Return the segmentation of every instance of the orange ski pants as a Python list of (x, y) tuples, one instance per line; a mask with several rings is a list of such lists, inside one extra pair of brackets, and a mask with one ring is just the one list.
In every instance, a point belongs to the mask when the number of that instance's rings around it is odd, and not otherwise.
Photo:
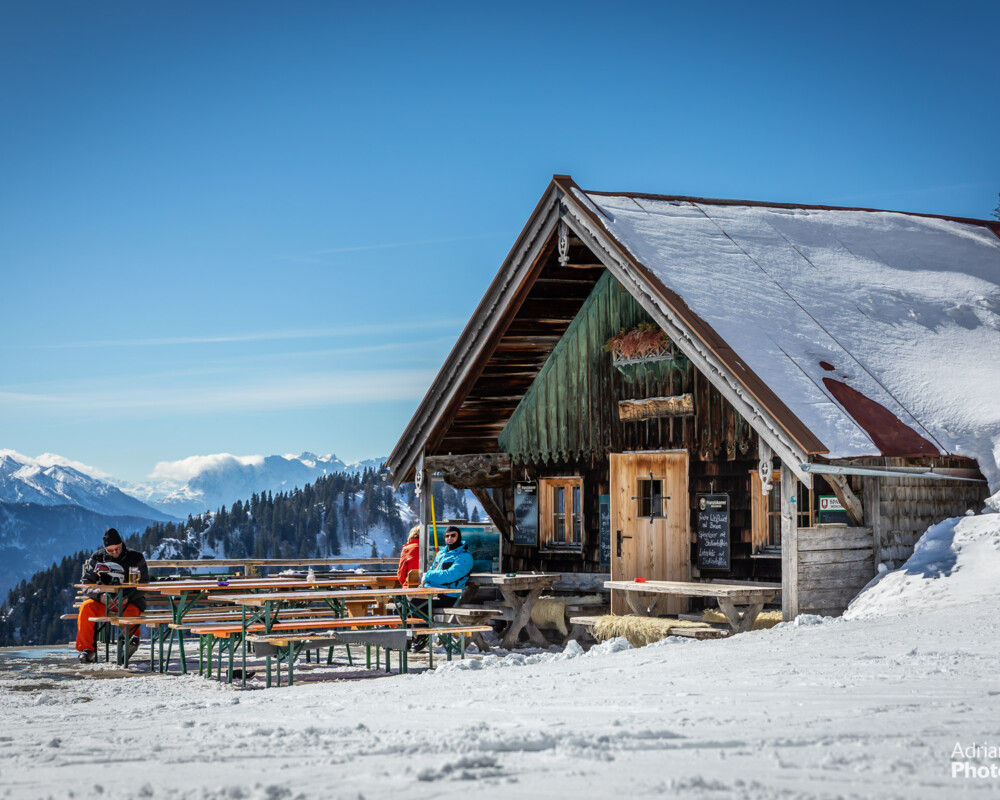
[[(108, 616), (106, 606), (101, 602), (91, 599), (86, 599), (79, 609), (77, 630), (76, 647), (78, 651), (86, 650), (95, 651), (95, 624), (89, 617)], [(134, 606), (127, 603), (121, 616), (139, 616), (141, 612)], [(138, 625), (130, 627), (129, 635), (139, 635), (140, 629)]]

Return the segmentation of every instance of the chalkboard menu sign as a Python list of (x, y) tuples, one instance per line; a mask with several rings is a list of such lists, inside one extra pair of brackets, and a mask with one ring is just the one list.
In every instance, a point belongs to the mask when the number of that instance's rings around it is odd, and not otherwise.
[(514, 544), (519, 545), (538, 546), (538, 498), (536, 482), (515, 482), (514, 489)]
[(726, 570), (730, 569), (730, 499), (728, 494), (702, 494), (696, 496), (697, 510), (697, 566), (701, 569), (713, 569)]
[(600, 559), (599, 564), (602, 566), (610, 566), (611, 562), (611, 524), (610, 495), (602, 495), (599, 495), (599, 549)]

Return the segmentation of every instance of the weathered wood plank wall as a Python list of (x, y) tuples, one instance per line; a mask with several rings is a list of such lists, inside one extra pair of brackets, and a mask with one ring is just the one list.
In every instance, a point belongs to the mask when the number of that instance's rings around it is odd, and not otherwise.
[(853, 598), (876, 575), (872, 529), (841, 526), (823, 526), (814, 528), (799, 528), (798, 533), (798, 567), (799, 613), (836, 616), (842, 613)]
[[(986, 482), (888, 477), (865, 477), (851, 476), (852, 489), (863, 497), (865, 525), (872, 528), (876, 549), (877, 563), (884, 563), (890, 569), (899, 567), (912, 555), (915, 544), (928, 527), (945, 519), (963, 515), (970, 511), (981, 512), (989, 492)], [(874, 467), (907, 467), (968, 468), (975, 463), (959, 458), (925, 458), (913, 459), (892, 458), (888, 459), (858, 459), (838, 463)]]
[(948, 518), (963, 515), (969, 510), (980, 512), (986, 493), (982, 484), (963, 482), (886, 478), (879, 478), (879, 505), (882, 534), (879, 561), (891, 568), (897, 568), (912, 555), (916, 542), (929, 526)]

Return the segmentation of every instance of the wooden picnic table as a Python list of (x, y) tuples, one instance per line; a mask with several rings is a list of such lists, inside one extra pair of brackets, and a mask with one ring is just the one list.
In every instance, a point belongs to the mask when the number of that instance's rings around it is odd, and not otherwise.
[[(352, 602), (375, 602), (392, 599), (396, 607), (396, 612), (403, 621), (404, 629), (415, 618), (433, 627), (433, 598), (443, 594), (453, 595), (459, 594), (459, 590), (449, 590), (432, 587), (418, 587), (408, 588), (357, 589), (337, 591), (321, 590), (301, 590), (281, 592), (264, 592), (252, 594), (218, 594), (216, 599), (238, 605), (243, 609), (241, 639), (244, 677), (246, 666), (246, 650), (247, 632), (251, 627), (262, 623), (265, 634), (270, 634), (281, 610), (292, 604), (307, 604), (321, 602), (332, 608), (346, 610)], [(426, 606), (420, 603), (421, 599), (426, 602)]]
[(504, 649), (511, 650), (517, 646), (521, 630), (525, 631), (535, 645), (544, 648), (549, 646), (548, 642), (531, 620), (531, 612), (542, 591), (551, 587), (561, 576), (556, 573), (518, 573), (514, 574), (484, 573), (473, 573), (470, 577), (463, 593), (455, 605), (461, 606), (472, 601), (479, 589), (495, 585), (513, 610), (513, 617), (501, 633), (501, 645)]
[(623, 592), (630, 607), (637, 616), (649, 616), (656, 601), (643, 605), (643, 595), (664, 595), (715, 598), (734, 634), (749, 631), (764, 605), (773, 599), (777, 590), (771, 587), (757, 587), (741, 584), (703, 583), (676, 581), (608, 581), (603, 585), (611, 590)]
[(366, 600), (375, 601), (388, 598), (431, 598), (443, 594), (458, 594), (460, 590), (451, 590), (432, 587), (414, 587), (408, 588), (399, 587), (393, 588), (348, 589), (337, 591), (318, 589), (296, 589), (284, 592), (264, 592), (241, 594), (221, 593), (216, 596), (217, 600), (253, 608), (264, 608), (268, 605), (308, 602), (346, 601), (361, 601)]
[[(133, 584), (109, 585), (93, 585), (77, 584), (75, 588), (119, 593), (119, 604), (125, 590), (132, 589), (167, 598), (170, 604), (173, 625), (180, 625), (190, 610), (198, 603), (210, 596), (243, 591), (267, 592), (290, 591), (303, 588), (324, 587), (328, 590), (380, 585), (382, 578), (360, 574), (347, 577), (339, 576), (317, 577), (312, 581), (297, 577), (210, 579), (191, 579)], [(160, 670), (165, 672), (175, 640), (178, 644), (182, 674), (187, 672), (186, 653), (183, 639), (184, 629), (171, 626), (156, 634), (160, 652)], [(119, 651), (122, 651), (121, 625), (119, 627)], [(166, 658), (163, 652), (165, 642), (167, 646)], [(157, 644), (151, 640), (151, 649)], [(127, 657), (127, 647), (124, 651)]]
[[(220, 601), (226, 599), (224, 595), (248, 591), (264, 594), (280, 593), (284, 594), (306, 589), (332, 591), (379, 585), (380, 578), (362, 574), (349, 577), (335, 576), (317, 577), (310, 581), (300, 577), (243, 578), (231, 580), (188, 580), (150, 583), (141, 587), (144, 591), (157, 593), (168, 598), (174, 618), (174, 625), (183, 624), (184, 617), (193, 606), (208, 596)], [(167, 654), (176, 636), (181, 658), (182, 673), (187, 671), (186, 658), (183, 642), (183, 628), (172, 626)], [(164, 662), (161, 655), (161, 667)]]

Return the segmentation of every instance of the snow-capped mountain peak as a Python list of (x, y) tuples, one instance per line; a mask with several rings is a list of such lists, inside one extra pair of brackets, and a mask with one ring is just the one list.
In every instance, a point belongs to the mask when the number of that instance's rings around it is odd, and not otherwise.
[(115, 487), (69, 464), (75, 463), (47, 454), (38, 458), (32, 458), (8, 449), (0, 451), (0, 503), (31, 503), (43, 506), (76, 505), (103, 515), (116, 516), (128, 515), (156, 519), (167, 519), (164, 515)]
[(385, 457), (347, 463), (332, 454), (319, 456), (309, 451), (298, 455), (258, 455), (238, 456), (228, 453), (192, 456), (177, 461), (156, 463), (148, 484), (117, 483), (124, 491), (173, 516), (184, 517), (218, 509), (222, 506), (230, 506), (238, 500), (247, 501), (254, 493), (292, 491), (326, 475), (337, 472), (360, 472), (367, 468), (379, 469), (385, 461)]

